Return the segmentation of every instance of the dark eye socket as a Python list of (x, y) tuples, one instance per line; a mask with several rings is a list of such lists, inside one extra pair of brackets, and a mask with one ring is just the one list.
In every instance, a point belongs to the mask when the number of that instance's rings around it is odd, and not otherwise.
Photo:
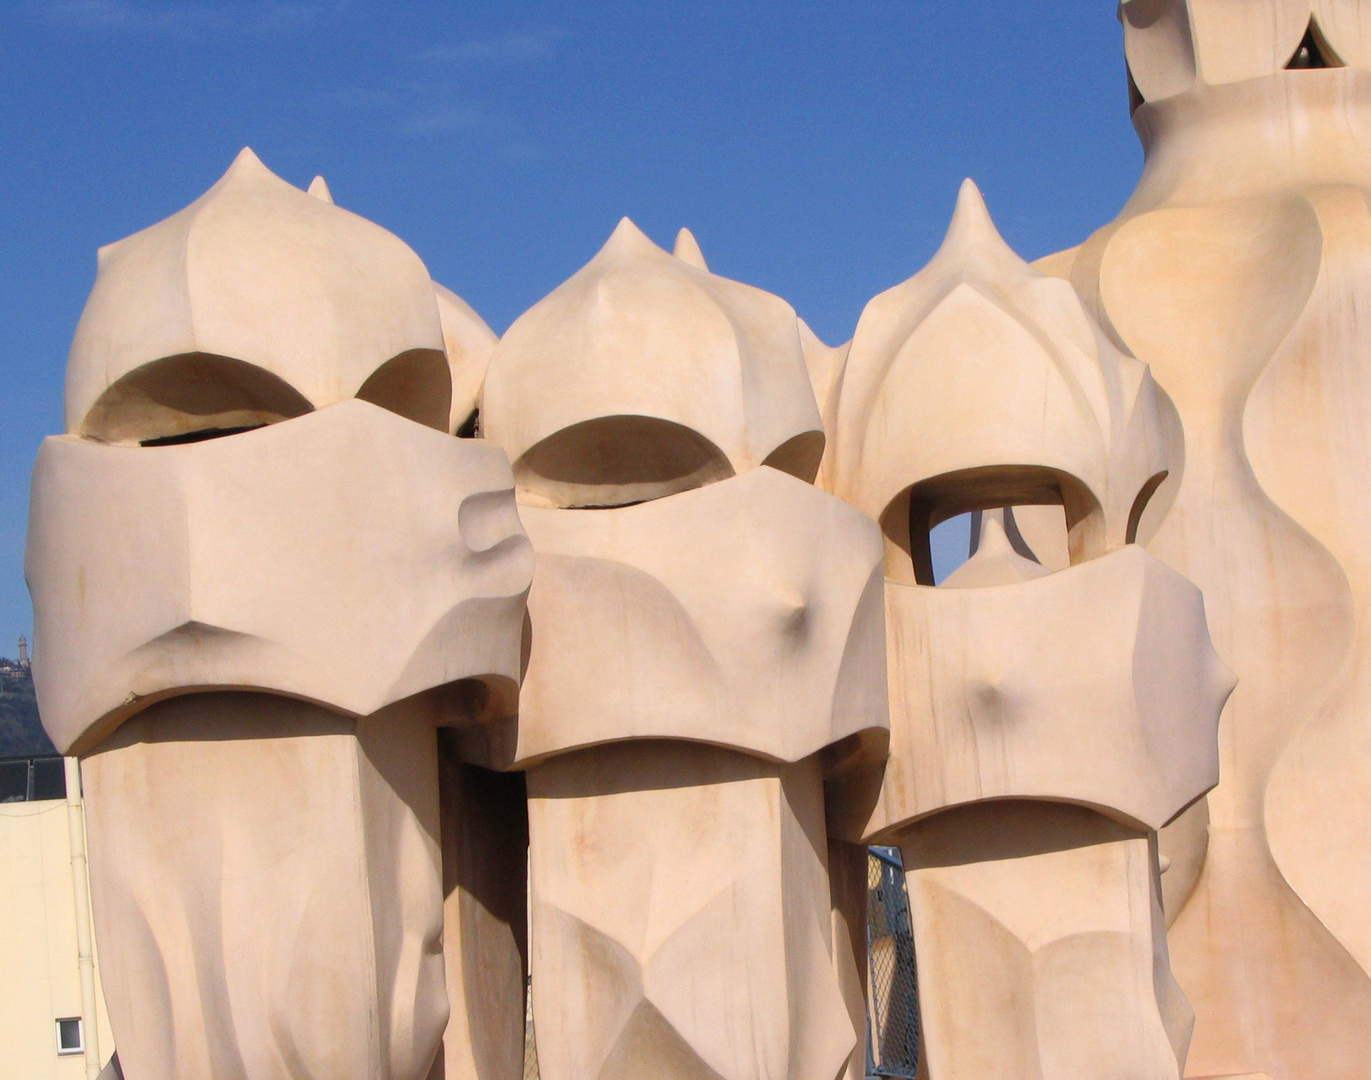
[(667, 420), (637, 415), (615, 415), (584, 421), (560, 430), (531, 447), (514, 466), (518, 486), (553, 505), (568, 507), (607, 507), (628, 505), (689, 490), (733, 475), (732, 467), (721, 450), (694, 430)]
[(163, 358), (138, 367), (114, 383), (97, 401), (81, 424), (81, 434), (110, 443), (162, 446), (197, 441), (236, 433), (311, 412), (311, 404), (293, 388), (267, 370), (234, 358), (198, 353)]
[[(127, 373), (104, 392), (82, 422), (80, 434), (105, 442), (155, 447), (185, 444), (238, 434), (313, 411), (312, 403), (285, 381), (266, 369), (239, 359), (206, 353), (190, 353), (154, 360)], [(357, 391), (356, 397), (437, 430), (448, 431), (452, 378), (445, 355), (435, 350), (409, 350), (382, 364)]]

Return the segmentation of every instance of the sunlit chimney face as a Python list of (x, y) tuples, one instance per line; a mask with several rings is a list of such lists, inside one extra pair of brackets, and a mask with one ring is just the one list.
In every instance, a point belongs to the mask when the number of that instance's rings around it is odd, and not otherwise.
[(1124, 30), (1132, 109), (1177, 96), (1197, 85), (1220, 86), (1276, 75), (1284, 71), (1307, 72), (1348, 68), (1371, 68), (1371, 22), (1360, 16), (1358, 0), (1152, 0), (1123, 0), (1118, 11)]

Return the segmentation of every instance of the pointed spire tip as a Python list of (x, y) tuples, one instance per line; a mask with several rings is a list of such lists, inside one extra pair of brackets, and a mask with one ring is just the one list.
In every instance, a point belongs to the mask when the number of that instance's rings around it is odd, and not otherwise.
[(265, 167), (259, 156), (253, 151), (251, 147), (245, 146), (239, 152), (236, 156), (232, 164), (235, 167), (242, 165)]
[(995, 224), (980, 189), (970, 178), (961, 184), (956, 204), (941, 251), (946, 255), (958, 259), (987, 257), (994, 253), (1008, 257), (1014, 265), (1028, 266), (1003, 238)]
[(708, 271), (708, 266), (697, 239), (689, 229), (682, 227), (678, 233), (675, 243), (673, 253), (675, 257), (701, 270)]
[(256, 153), (249, 147), (244, 147), (237, 155), (221, 179), (250, 177), (269, 178), (283, 184), (287, 183), (270, 170)]
[(953, 220), (970, 221), (980, 219), (987, 223), (993, 223), (983, 194), (973, 179), (967, 178), (961, 184), (958, 195)]
[(602, 250), (617, 250), (621, 248), (647, 248), (658, 251), (662, 250), (626, 215), (619, 222)]

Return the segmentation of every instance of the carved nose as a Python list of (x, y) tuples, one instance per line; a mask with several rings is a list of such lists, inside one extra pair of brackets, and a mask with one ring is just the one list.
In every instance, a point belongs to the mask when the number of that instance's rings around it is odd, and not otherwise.
[(787, 634), (794, 637), (804, 636), (808, 630), (811, 622), (811, 607), (806, 597), (798, 590), (791, 588), (778, 589), (777, 597), (780, 625)]

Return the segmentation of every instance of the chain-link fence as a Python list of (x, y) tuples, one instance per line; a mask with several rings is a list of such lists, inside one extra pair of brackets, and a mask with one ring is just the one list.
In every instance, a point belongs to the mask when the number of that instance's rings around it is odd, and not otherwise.
[(920, 1048), (920, 1035), (915, 958), (905, 877), (898, 848), (872, 847), (868, 854), (868, 986), (867, 1075), (873, 1078), (915, 1078)]
[[(905, 879), (898, 848), (870, 848), (868, 863), (868, 1014), (866, 1048), (868, 1078), (915, 1078), (920, 1045), (915, 959)], [(530, 993), (526, 993), (524, 1080), (540, 1080)]]

